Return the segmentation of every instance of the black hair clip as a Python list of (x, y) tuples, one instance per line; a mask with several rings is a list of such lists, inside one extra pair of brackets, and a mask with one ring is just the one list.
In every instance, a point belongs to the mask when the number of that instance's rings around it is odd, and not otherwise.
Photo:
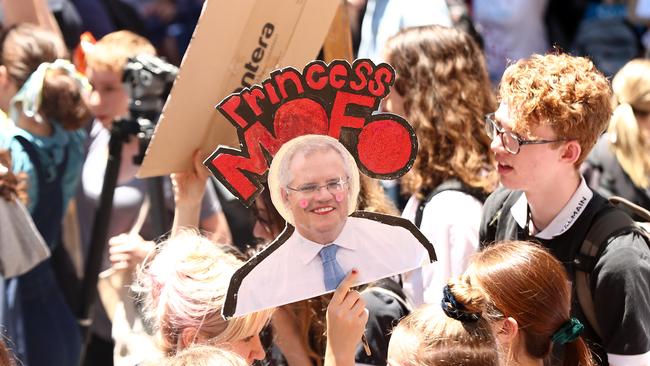
[(458, 320), (462, 322), (475, 322), (480, 319), (480, 315), (475, 313), (468, 312), (463, 304), (459, 303), (450, 289), (448, 284), (443, 288), (443, 297), (441, 303), (442, 309), (448, 317)]

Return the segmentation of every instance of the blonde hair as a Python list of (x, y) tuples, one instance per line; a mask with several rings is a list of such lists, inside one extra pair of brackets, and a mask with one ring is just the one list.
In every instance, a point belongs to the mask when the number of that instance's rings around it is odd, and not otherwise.
[(217, 244), (192, 231), (184, 231), (160, 244), (158, 252), (152, 260), (146, 261), (143, 269), (139, 275), (137, 290), (146, 293), (145, 312), (156, 330), (160, 348), (168, 355), (172, 355), (184, 346), (180, 337), (184, 329), (191, 328), (197, 329), (193, 342), (200, 336), (207, 339), (210, 344), (224, 344), (240, 340), (259, 333), (267, 323), (274, 309), (265, 310), (225, 321), (221, 313), (231, 276), (243, 263), (228, 251), (225, 245)]
[(485, 310), (486, 301), (481, 292), (461, 281), (451, 281), (448, 288), (457, 302), (463, 306), (466, 312), (479, 315), (478, 320), (474, 322), (457, 320), (446, 315), (439, 305), (426, 305), (419, 308), (399, 322), (393, 332), (391, 340), (391, 349), (397, 343), (406, 355), (407, 359), (401, 359), (401, 366), (450, 366), (454, 365), (477, 366), (499, 365), (499, 356), (495, 339), (487, 319), (482, 315)]
[(615, 109), (609, 124), (608, 132), (610, 136), (610, 146), (622, 168), (636, 186), (646, 188), (650, 187), (650, 155), (648, 151), (650, 135), (643, 136), (639, 128), (634, 112), (634, 108), (639, 109), (645, 112), (650, 112), (650, 60), (638, 59), (629, 62), (616, 74), (612, 82), (612, 86), (614, 95), (613, 100)]
[(577, 168), (584, 160), (607, 125), (611, 115), (611, 89), (608, 81), (589, 59), (562, 54), (548, 54), (546, 55), (534, 55), (527, 59), (520, 60), (506, 69), (499, 87), (499, 98), (509, 106), (511, 116), (515, 122), (513, 131), (525, 137), (531, 137), (533, 128), (540, 126), (550, 126), (560, 139), (575, 139), (581, 146), (581, 154), (575, 164)]
[(225, 350), (214, 346), (204, 345), (193, 345), (175, 355), (165, 361), (164, 366), (248, 366), (245, 360), (235, 353), (231, 351)]
[(86, 55), (87, 61), (87, 68), (96, 70), (111, 71), (121, 75), (129, 57), (133, 57), (142, 54), (156, 55), (156, 51), (152, 44), (145, 38), (127, 30), (122, 30), (107, 34), (98, 41)]

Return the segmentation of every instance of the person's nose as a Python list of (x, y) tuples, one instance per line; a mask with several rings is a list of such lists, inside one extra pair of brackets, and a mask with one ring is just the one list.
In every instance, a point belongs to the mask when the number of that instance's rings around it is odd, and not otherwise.
[(314, 196), (315, 200), (320, 201), (326, 201), (331, 199), (332, 197), (332, 193), (330, 193), (326, 186), (322, 186), (317, 188), (317, 190), (314, 194)]
[(495, 133), (494, 136), (491, 141), (490, 148), (495, 154), (498, 153), (505, 152), (505, 150), (501, 136), (499, 133)]
[(256, 335), (251, 341), (251, 350), (249, 356), (249, 361), (251, 362), (255, 360), (264, 360), (265, 358), (265, 352), (261, 342), (259, 335)]

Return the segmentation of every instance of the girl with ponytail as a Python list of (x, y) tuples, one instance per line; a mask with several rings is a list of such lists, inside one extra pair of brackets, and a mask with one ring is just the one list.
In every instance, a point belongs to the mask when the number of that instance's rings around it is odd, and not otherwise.
[(528, 242), (512, 241), (505, 241), (487, 248), (475, 255), (463, 277), (465, 282), (474, 288), (481, 290), (486, 300), (486, 310), (483, 314), (493, 328), (502, 356), (503, 363), (521, 366), (551, 364), (569, 366), (592, 366), (593, 362), (590, 351), (580, 336), (583, 327), (578, 319), (571, 317), (571, 285), (563, 265), (550, 253), (540, 246)]
[(388, 353), (388, 366), (450, 366), (454, 365), (473, 366), (499, 366), (499, 356), (494, 336), (486, 315), (488, 310), (486, 300), (481, 291), (465, 281), (449, 281), (443, 292), (442, 305), (424, 305), (400, 321), (394, 330), (390, 341)]
[[(18, 24), (3, 31), (0, 37), (0, 109), (7, 112), (12, 121), (0, 131), (0, 147), (10, 150), (13, 171), (26, 173), (27, 179), (27, 207), (36, 227), (52, 252), (58, 248), (64, 212), (75, 191), (83, 160), (85, 132), (80, 128), (92, 118), (84, 98), (89, 85), (69, 61), (65, 60), (66, 51), (62, 41), (57, 35), (31, 24)], [(81, 346), (81, 341), (77, 322), (56, 280), (52, 259), (46, 259), (28, 272), (5, 282), (5, 301), (2, 319), (20, 362), (27, 365), (67, 366), (77, 364)]]
[(646, 209), (650, 209), (650, 60), (644, 59), (637, 59), (629, 62), (617, 73), (612, 82), (614, 111), (606, 134), (602, 136), (588, 157), (583, 167), (583, 171), (588, 183), (595, 189), (607, 197), (612, 195), (621, 196)]

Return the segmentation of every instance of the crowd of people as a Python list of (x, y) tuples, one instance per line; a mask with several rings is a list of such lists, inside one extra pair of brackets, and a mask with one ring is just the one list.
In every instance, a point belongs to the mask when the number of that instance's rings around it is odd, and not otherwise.
[[(3, 23), (0, 40), (0, 314), (0, 365), (277, 365), (300, 366), (388, 365), (393, 366), (489, 365), (650, 366), (650, 166), (650, 60), (643, 58), (645, 27), (625, 19), (630, 10), (626, 1), (567, 1), (564, 8), (553, 0), (507, 1), (418, 0), (407, 6), (397, 0), (346, 0), (358, 56), (391, 64), (397, 76), (380, 109), (402, 116), (414, 129), (419, 147), (412, 168), (397, 181), (386, 182), (338, 169), (354, 159), (326, 143), (290, 156), (277, 189), (266, 185), (249, 210), (231, 201), (201, 162), (208, 151), (195, 151), (190, 169), (162, 179), (164, 235), (156, 231), (149, 182), (136, 177), (140, 141), (133, 136), (124, 142), (98, 281), (99, 292), (88, 304), (81, 294), (103, 187), (113, 123), (129, 114), (130, 97), (121, 81), (129, 57), (163, 54), (178, 62), (192, 31), (202, 1), (62, 1), (56, 6), (40, 0), (20, 2), (9, 0), (1, 2)], [(326, 245), (339, 241), (348, 214), (356, 209), (408, 219), (433, 244), (437, 261), (408, 272), (356, 287), (368, 270), (362, 262), (336, 280), (333, 293), (229, 318), (221, 316), (233, 273), (318, 205), (335, 210), (345, 204), (345, 209), (330, 218), (308, 216)], [(95, 32), (97, 42), (85, 51), (83, 66), (71, 63), (70, 18), (70, 12), (84, 15), (76, 25)], [(629, 54), (605, 52), (606, 34), (595, 32), (602, 26), (637, 40)], [(299, 162), (316, 155), (329, 157), (327, 167), (296, 168)], [(281, 293), (283, 288), (246, 289), (250, 292)], [(309, 171), (308, 180), (298, 182), (294, 170)], [(87, 318), (79, 319), (87, 306), (92, 305)], [(571, 53), (550, 49), (555, 43)], [(120, 26), (130, 18), (135, 28)]]

